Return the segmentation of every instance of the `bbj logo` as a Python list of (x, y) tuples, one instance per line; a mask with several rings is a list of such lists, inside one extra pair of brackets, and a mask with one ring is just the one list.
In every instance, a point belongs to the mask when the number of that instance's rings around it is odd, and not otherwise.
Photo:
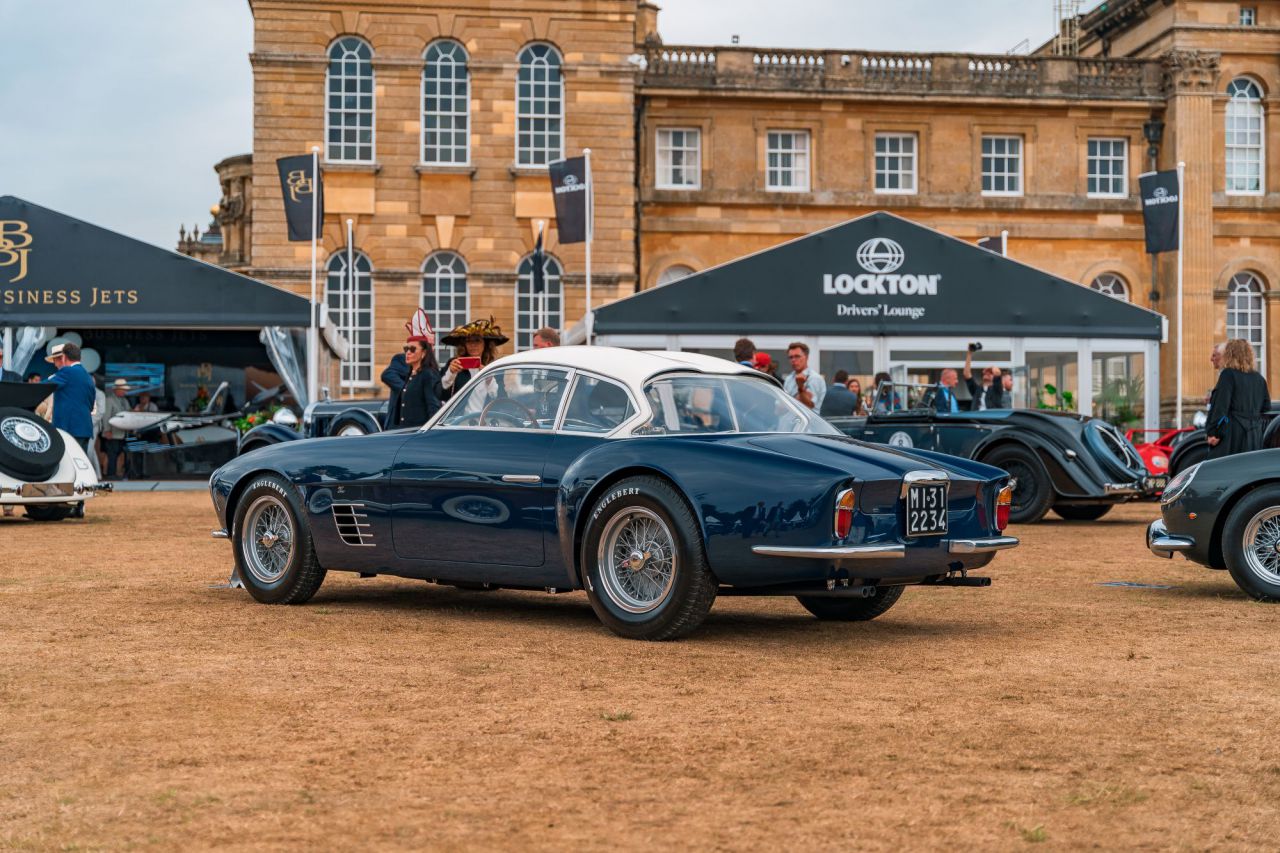
[(17, 220), (0, 220), (0, 267), (16, 267), (16, 272), (8, 281), (13, 284), (26, 277), (28, 270), (28, 257), (33, 241), (33, 237), (26, 222)]
[(296, 203), (300, 201), (300, 196), (308, 196), (312, 194), (313, 190), (313, 183), (312, 179), (308, 177), (305, 170), (296, 170), (288, 173), (286, 180), (286, 185), (288, 186), (291, 201)]

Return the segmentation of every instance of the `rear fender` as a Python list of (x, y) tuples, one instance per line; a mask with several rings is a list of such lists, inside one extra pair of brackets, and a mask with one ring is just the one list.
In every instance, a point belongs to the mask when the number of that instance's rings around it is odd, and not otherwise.
[(1070, 459), (1062, 448), (1040, 436), (1029, 432), (1021, 432), (1015, 437), (1003, 431), (995, 434), (975, 450), (975, 458), (982, 459), (1002, 446), (1018, 446), (1035, 453), (1045, 467), (1055, 491), (1059, 496), (1090, 497), (1102, 495), (1105, 477), (1087, 451), (1077, 451), (1075, 459)]
[(263, 446), (278, 444), (287, 441), (296, 440), (302, 437), (296, 430), (279, 424), (268, 423), (253, 428), (240, 436), (238, 447), (238, 454)]

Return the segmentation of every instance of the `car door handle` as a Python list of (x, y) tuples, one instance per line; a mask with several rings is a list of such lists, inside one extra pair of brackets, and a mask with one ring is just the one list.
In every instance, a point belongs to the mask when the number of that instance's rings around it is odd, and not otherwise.
[(540, 483), (542, 479), (540, 475), (526, 474), (503, 474), (501, 480), (506, 483), (518, 483), (535, 484)]

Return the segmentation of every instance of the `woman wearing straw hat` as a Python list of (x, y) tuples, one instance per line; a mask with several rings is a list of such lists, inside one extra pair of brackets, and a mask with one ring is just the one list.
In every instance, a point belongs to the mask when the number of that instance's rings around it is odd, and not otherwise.
[(497, 347), (509, 341), (491, 316), (488, 320), (476, 320), (454, 329), (443, 340), (444, 344), (456, 346), (456, 355), (449, 360), (442, 377), (442, 387), (446, 401), (466, 385), (475, 372), (497, 359)]

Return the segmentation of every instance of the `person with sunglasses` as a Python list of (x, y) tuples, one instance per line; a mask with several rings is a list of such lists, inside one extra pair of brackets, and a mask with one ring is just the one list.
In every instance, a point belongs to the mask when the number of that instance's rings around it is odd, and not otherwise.
[(409, 369), (409, 376), (403, 388), (394, 392), (388, 406), (388, 423), (390, 428), (420, 427), (441, 407), (442, 389), (440, 385), (440, 374), (434, 353), (434, 334), (423, 310), (419, 309), (409, 326), (410, 334), (403, 348), (404, 359)]

